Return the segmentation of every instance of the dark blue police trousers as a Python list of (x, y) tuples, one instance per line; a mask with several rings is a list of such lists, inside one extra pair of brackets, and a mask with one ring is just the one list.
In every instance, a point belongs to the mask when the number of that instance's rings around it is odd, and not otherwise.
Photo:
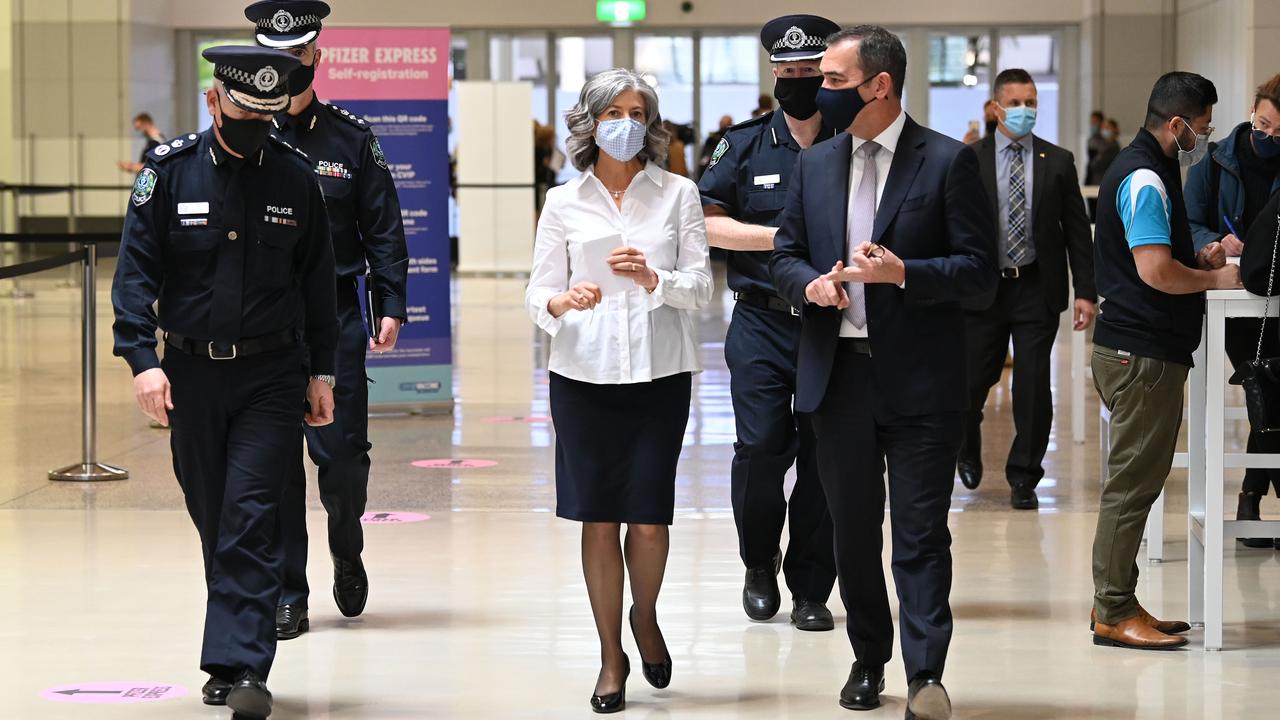
[[(338, 278), (337, 304), (339, 327), (339, 340), (336, 359), (335, 422), (327, 427), (304, 427), (309, 456), (317, 466), (320, 499), (327, 513), (330, 554), (357, 564), (363, 549), (363, 533), (360, 519), (365, 512), (371, 461), (368, 452), (372, 447), (368, 440), (368, 383), (365, 362), (369, 339), (361, 313), (355, 281), (350, 278)], [(306, 572), (308, 556), (308, 538), (306, 526), (306, 477), (303, 458), (300, 452), (290, 458), (281, 510), (283, 529), (283, 590), (279, 603), (307, 607), (309, 594)]]
[(306, 370), (301, 346), (224, 361), (196, 357), (168, 347), (162, 366), (172, 385), (171, 438), (175, 472), (201, 539), (208, 593), (201, 666), (208, 674), (232, 681), (245, 668), (266, 679), (276, 653), (275, 611), (280, 589), (279, 530), (277, 515), (287, 469), (298, 449), (302, 433), (299, 399), (305, 394)]
[[(767, 567), (780, 547), (781, 536), (789, 513), (790, 541), (783, 562), (784, 579), (794, 598), (826, 603), (836, 579), (832, 524), (819, 478), (814, 436), (809, 417), (792, 412), (801, 319), (779, 311), (759, 308), (739, 302), (735, 308), (725, 344), (725, 358), (731, 374), (731, 392), (737, 432), (731, 475), (732, 502), (739, 535), (740, 556), (748, 568)], [(796, 464), (796, 482), (788, 504), (784, 488), (787, 471)]]

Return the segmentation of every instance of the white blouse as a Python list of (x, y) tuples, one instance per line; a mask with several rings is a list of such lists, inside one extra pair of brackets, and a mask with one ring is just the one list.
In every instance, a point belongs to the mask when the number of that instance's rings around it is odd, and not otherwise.
[[(702, 371), (691, 311), (708, 306), (714, 289), (700, 193), (693, 181), (667, 172), (651, 162), (631, 180), (620, 210), (605, 187), (590, 169), (565, 185), (550, 190), (538, 225), (533, 267), (525, 299), (532, 321), (552, 336), (549, 371), (574, 380), (598, 384), (642, 383), (685, 372)], [(547, 309), (552, 298), (570, 289), (570, 279), (585, 261), (582, 243), (613, 235), (621, 236), (621, 244), (640, 249), (659, 281), (652, 294), (636, 284), (629, 290), (608, 295), (591, 311), (570, 310), (557, 319)]]

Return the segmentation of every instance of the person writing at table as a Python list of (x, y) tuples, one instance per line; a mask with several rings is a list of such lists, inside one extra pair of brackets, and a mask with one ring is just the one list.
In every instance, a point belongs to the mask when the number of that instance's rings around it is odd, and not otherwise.
[(1203, 76), (1172, 71), (1155, 83), (1148, 103), (1145, 126), (1111, 166), (1100, 187), (1095, 242), (1095, 269), (1098, 294), (1104, 298), (1094, 337), (1092, 372), (1100, 400), (1110, 413), (1110, 449), (1093, 547), (1094, 608), (1091, 618), (1094, 645), (1159, 651), (1186, 645), (1187, 622), (1158, 620), (1146, 612), (1136, 597), (1138, 578), (1136, 557), (1151, 506), (1165, 488), (1182, 419), (1185, 383), (1201, 338), (1205, 290), (1240, 288), (1239, 267), (1228, 265), (1222, 244), (1213, 242), (1196, 252), (1182, 192), (1180, 166), (1190, 166), (1206, 152), (1217, 95), (1214, 85)]
[[(1270, 196), (1280, 188), (1280, 75), (1276, 75), (1257, 89), (1249, 121), (1239, 123), (1228, 136), (1211, 148), (1211, 153), (1189, 171), (1185, 188), (1188, 217), (1197, 248), (1219, 241), (1229, 257), (1242, 256), (1245, 248), (1243, 241), (1259, 218), (1265, 218), (1263, 208)], [(1238, 499), (1236, 520), (1260, 520), (1260, 500), (1274, 487), (1280, 496), (1280, 469), (1249, 468), (1245, 473)], [(1233, 318), (1226, 321), (1226, 353), (1234, 368), (1254, 358), (1258, 348), (1258, 323), (1256, 319)], [(1250, 431), (1247, 453), (1280, 453), (1280, 435)], [(1263, 334), (1263, 357), (1280, 356), (1280, 340), (1273, 331)], [(1280, 548), (1280, 538), (1240, 538), (1239, 543), (1251, 548)], [(1265, 259), (1271, 259), (1268, 246)]]
[[(638, 73), (618, 68), (594, 76), (582, 90), (578, 103), (567, 115), (569, 157), (582, 175), (549, 192), (539, 223), (526, 305), (533, 321), (551, 336), (550, 407), (556, 434), (557, 516), (582, 522), (582, 563), (600, 644), (602, 666), (590, 705), (596, 713), (623, 711), (630, 663), (621, 645), (624, 575), (629, 572), (633, 605), (628, 619), (639, 649), (646, 681), (660, 689), (671, 682), (672, 661), (657, 621), (656, 606), (667, 562), (677, 466), (690, 411), (692, 375), (702, 371), (691, 312), (710, 304), (712, 287), (708, 245), (699, 192), (694, 182), (661, 169), (668, 143), (654, 90)], [(606, 263), (588, 265), (586, 244), (615, 236), (622, 239)], [(605, 290), (609, 274), (630, 280), (629, 287), (612, 293)], [(620, 542), (621, 525), (626, 524), (625, 543)]]

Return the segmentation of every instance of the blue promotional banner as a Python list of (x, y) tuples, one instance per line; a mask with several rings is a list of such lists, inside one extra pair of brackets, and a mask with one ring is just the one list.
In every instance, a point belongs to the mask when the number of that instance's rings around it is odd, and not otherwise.
[(453, 401), (448, 208), (448, 67), (450, 36), (448, 29), (356, 28), (327, 28), (320, 39), (325, 54), (314, 82), (319, 96), (365, 119), (377, 135), (398, 189), (409, 253), (407, 323), (402, 330), (396, 350), (384, 355), (368, 355), (371, 411), (449, 405)]

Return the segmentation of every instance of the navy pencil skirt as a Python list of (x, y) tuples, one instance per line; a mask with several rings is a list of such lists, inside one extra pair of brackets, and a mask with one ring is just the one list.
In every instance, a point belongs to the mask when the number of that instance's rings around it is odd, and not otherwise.
[(690, 411), (692, 374), (682, 373), (643, 384), (591, 384), (550, 373), (550, 409), (556, 433), (557, 516), (575, 521), (667, 525), (673, 522), (677, 468)]

